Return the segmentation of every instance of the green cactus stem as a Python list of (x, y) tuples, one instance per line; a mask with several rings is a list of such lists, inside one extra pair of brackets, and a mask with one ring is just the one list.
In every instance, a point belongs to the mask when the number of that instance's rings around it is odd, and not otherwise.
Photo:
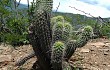
[(73, 70), (73, 66), (71, 66), (68, 62), (64, 61), (63, 62), (62, 67), (64, 68), (61, 70)]
[(53, 29), (52, 33), (53, 32), (52, 36), (53, 38), (53, 43), (58, 40), (61, 41), (65, 42), (70, 38), (72, 30), (72, 25), (68, 23), (65, 23), (59, 22), (54, 25), (52, 31)]
[(90, 26), (85, 26), (82, 33), (81, 34), (78, 39), (76, 43), (78, 44), (77, 47), (83, 47), (88, 41), (89, 40), (93, 37), (93, 28)]
[(73, 40), (69, 40), (71, 41), (68, 41), (66, 45), (65, 52), (64, 51), (65, 55), (64, 53), (64, 58), (67, 62), (69, 58), (70, 59), (71, 55), (72, 56), (76, 49), (76, 45), (75, 42), (77, 41)]
[(63, 41), (67, 42), (70, 37), (71, 37), (72, 33), (72, 25), (69, 23), (64, 23), (64, 24), (63, 28), (64, 26), (63, 33)]
[(58, 16), (51, 18), (51, 28), (58, 22), (60, 22), (64, 23), (64, 17), (62, 16)]
[(29, 29), (31, 33), (29, 34), (30, 38), (30, 41), (31, 43), (36, 56), (37, 56), (39, 65), (42, 69), (43, 70), (48, 70), (52, 69), (50, 68), (51, 64), (50, 66), (51, 51), (50, 53), (51, 47), (52, 35), (50, 27), (50, 19), (51, 15), (52, 7), (53, 0), (36, 0), (36, 5), (35, 10), (33, 16), (34, 16), (33, 20), (34, 19), (32, 22), (33, 26), (33, 29)]
[(52, 37), (53, 41), (52, 39), (53, 43), (58, 40), (61, 41), (62, 41), (63, 29), (63, 23), (61, 22), (59, 22), (54, 25), (52, 31), (53, 29), (52, 33), (53, 32)]
[(29, 53), (31, 54), (29, 54), (25, 57), (19, 60), (15, 63), (15, 66), (20, 66), (24, 64), (27, 60), (35, 56), (35, 54), (33, 50), (32, 52)]
[(60, 42), (62, 41), (57, 41), (59, 42), (56, 42), (53, 44), (52, 51), (51, 59), (52, 67), (54, 70), (62, 70), (62, 65), (63, 55), (64, 47), (65, 47), (64, 43)]
[(64, 57), (65, 60), (68, 61), (75, 51), (76, 48), (79, 48), (84, 46), (88, 41), (89, 40), (90, 40), (93, 35), (93, 30), (91, 26), (85, 26), (83, 30), (83, 31), (79, 37), (76, 41), (72, 40), (69, 41), (66, 45)]

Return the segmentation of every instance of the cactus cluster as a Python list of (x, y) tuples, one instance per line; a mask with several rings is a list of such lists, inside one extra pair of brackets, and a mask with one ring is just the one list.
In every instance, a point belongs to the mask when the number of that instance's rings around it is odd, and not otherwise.
[[(72, 25), (64, 21), (64, 18), (61, 17), (60, 22), (59, 20), (56, 22), (51, 26), (50, 23), (50, 15), (52, 8), (52, 4), (53, 0), (36, 0), (36, 5), (35, 12), (34, 17), (35, 15), (35, 19), (33, 23), (33, 26), (30, 27), (34, 29), (30, 29), (30, 41), (32, 45), (33, 49), (35, 53), (35, 56), (37, 56), (38, 61), (36, 61), (35, 65), (33, 65), (35, 70), (72, 70), (72, 68), (69, 64), (68, 61), (72, 55), (75, 51), (76, 48), (79, 47), (83, 47), (91, 37), (93, 33), (93, 30), (91, 26), (85, 26), (83, 29), (83, 31), (79, 37), (76, 41), (72, 40), (71, 41), (71, 37)], [(39, 69), (35, 69), (37, 64), (38, 65), (41, 67)]]
[[(62, 70), (63, 69), (68, 70), (69, 67), (69, 70), (71, 70), (71, 67), (70, 66), (64, 67), (66, 66), (65, 63), (64, 64), (65, 61), (68, 62), (68, 61), (75, 51), (77, 49), (75, 48), (82, 47), (86, 44), (89, 39), (91, 39), (91, 38), (93, 35), (93, 30), (91, 26), (86, 26), (84, 27), (82, 32), (78, 39), (76, 41), (74, 40), (69, 39), (71, 38), (70, 35), (71, 37), (72, 25), (71, 24), (62, 22), (60, 21), (61, 22), (57, 22), (53, 25), (52, 32), (52, 39), (53, 43), (52, 44), (55, 46), (53, 47), (55, 48), (52, 48), (52, 52), (51, 56), (52, 54), (51, 58), (52, 56), (51, 62), (52, 60), (52, 68), (55, 70)], [(59, 45), (55, 45), (53, 44), (55, 44), (58, 42), (56, 41), (64, 43), (64, 45), (62, 47)], [(56, 49), (55, 47), (59, 47), (57, 46), (61, 47), (59, 48)], [(58, 62), (58, 61), (60, 61), (59, 65)], [(66, 64), (69, 65), (67, 63)]]

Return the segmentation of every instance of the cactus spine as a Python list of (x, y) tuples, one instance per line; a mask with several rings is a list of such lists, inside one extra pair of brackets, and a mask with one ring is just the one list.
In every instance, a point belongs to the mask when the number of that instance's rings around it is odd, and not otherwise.
[(93, 30), (91, 26), (85, 26), (82, 33), (76, 41), (72, 40), (69, 41), (66, 45), (64, 57), (64, 58), (67, 62), (75, 51), (76, 49), (77, 48), (82, 47), (86, 44), (89, 39), (91, 39), (91, 38), (93, 34)]
[(71, 36), (72, 30), (72, 25), (68, 23), (64, 23), (64, 27), (63, 32), (64, 30), (63, 35), (63, 39), (66, 43)]
[(58, 40), (65, 42), (70, 38), (72, 29), (72, 25), (68, 23), (65, 23), (59, 22), (55, 24), (54, 25), (52, 31), (53, 29), (52, 33), (53, 31), (52, 37), (53, 35), (53, 42), (54, 42)]
[[(69, 38), (71, 34), (72, 27), (69, 23), (65, 23), (59, 22), (55, 24), (54, 24), (53, 29), (53, 33), (52, 37), (53, 35), (53, 40), (52, 40), (54, 44), (53, 43), (52, 54), (51, 58), (52, 56), (51, 60), (52, 64), (52, 68), (55, 70), (62, 70), (62, 63), (64, 59), (63, 56), (64, 58), (64, 53), (63, 55), (64, 51), (64, 47), (63, 43), (67, 43), (66, 42)], [(62, 46), (61, 47), (61, 45), (62, 45)]]
[(63, 54), (65, 46), (64, 43), (60, 42), (62, 41), (58, 41), (54, 43), (52, 49), (52, 53), (51, 58), (52, 68), (55, 70), (62, 70), (62, 66)]
[(76, 49), (76, 45), (74, 40), (69, 40), (71, 41), (68, 41), (66, 45), (65, 52), (64, 51), (65, 55), (64, 53), (64, 58), (67, 62), (68, 61), (75, 51)]
[[(30, 37), (34, 52), (38, 59), (38, 64), (40, 67), (40, 69), (38, 70), (72, 70), (72, 68), (67, 61), (69, 60), (72, 55), (75, 51), (76, 48), (79, 47), (83, 47), (91, 37), (93, 33), (93, 31), (92, 27), (88, 26), (84, 27), (83, 31), (82, 33), (76, 41), (72, 40), (69, 39), (71, 35), (72, 27), (69, 23), (65, 23), (64, 20), (64, 18), (60, 17), (55, 18), (55, 19), (54, 23), (50, 26), (50, 13), (51, 15), (50, 11), (52, 10), (52, 2), (54, 1), (50, 0), (36, 0), (36, 6), (34, 16), (35, 19), (32, 26), (32, 29), (30, 29)], [(51, 31), (52, 28), (52, 33)], [(50, 51), (51, 49), (51, 53)]]
[[(50, 68), (51, 64), (50, 66), (51, 51), (50, 53), (51, 48), (51, 44), (52, 38), (50, 26), (50, 19), (51, 15), (52, 7), (53, 0), (36, 0), (36, 4), (33, 16), (34, 16), (34, 20), (32, 21), (33, 29), (30, 29), (30, 32), (32, 32), (30, 35), (30, 40), (34, 51), (36, 56), (37, 56), (39, 65), (41, 69), (42, 70), (48, 70), (52, 69)], [(37, 64), (37, 61), (36, 62)]]
[(81, 34), (78, 39), (76, 43), (77, 43), (77, 47), (83, 47), (87, 42), (87, 41), (91, 39), (93, 35), (93, 28), (90, 26), (85, 26), (82, 33)]
[(64, 20), (64, 17), (62, 16), (57, 16), (52, 18), (51, 19), (51, 28), (58, 22), (62, 22), (63, 24)]
[(63, 29), (63, 24), (60, 22), (59, 22), (54, 25), (52, 31), (53, 29), (52, 33), (53, 32), (52, 37), (53, 41), (52, 39), (53, 43), (58, 40), (61, 41), (62, 41)]

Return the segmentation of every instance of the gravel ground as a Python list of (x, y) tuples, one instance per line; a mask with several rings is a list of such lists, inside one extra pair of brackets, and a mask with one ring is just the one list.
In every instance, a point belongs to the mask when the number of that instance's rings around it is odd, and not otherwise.
[[(81, 48), (77, 48), (76, 52), (74, 53), (69, 62), (75, 66), (76, 67), (80, 67), (84, 69), (85, 70), (110, 70), (110, 40), (106, 39), (100, 39), (102, 38), (98, 39), (90, 40), (85, 46)], [(38, 58), (34, 57), (29, 60), (23, 65), (19, 67), (17, 67), (15, 66), (15, 62), (21, 58), (24, 57), (29, 54), (32, 50), (32, 49), (31, 45), (27, 45), (19, 46), (14, 48), (10, 45), (6, 45), (2, 44), (0, 46), (0, 70), (30, 70), (33, 64), (36, 60)]]

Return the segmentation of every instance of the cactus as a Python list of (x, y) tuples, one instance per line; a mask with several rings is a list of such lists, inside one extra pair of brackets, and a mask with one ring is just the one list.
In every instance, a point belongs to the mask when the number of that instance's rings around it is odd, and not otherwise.
[(44, 10), (49, 13), (52, 11), (53, 1), (54, 0), (36, 0), (36, 5), (35, 10)]
[[(53, 0), (36, 0), (36, 4), (35, 11), (33, 17), (34, 15), (34, 19), (31, 24), (33, 25), (32, 27), (33, 29), (30, 28), (29, 31), (30, 29), (29, 38), (30, 36), (30, 41), (31, 43), (36, 56), (37, 56), (38, 61), (39, 65), (40, 66), (42, 70), (50, 70), (51, 68), (50, 69), (50, 65), (51, 51), (50, 53), (51, 47), (51, 42), (52, 38), (50, 26), (50, 21), (52, 6)], [(35, 66), (34, 64), (33, 66)]]
[(93, 34), (93, 30), (91, 26), (85, 26), (83, 30), (83, 31), (79, 37), (76, 41), (72, 40), (69, 41), (66, 45), (64, 57), (64, 58), (67, 62), (75, 51), (77, 49), (75, 48), (83, 47), (88, 41), (89, 40), (92, 38)]
[(63, 62), (62, 67), (63, 69), (61, 70), (74, 70), (70, 64), (68, 62), (64, 61)]
[[(34, 70), (69, 70), (67, 69), (71, 70), (73, 69), (68, 62), (68, 61), (74, 52), (77, 47), (83, 47), (92, 36), (93, 32), (93, 31), (92, 27), (88, 26), (84, 27), (83, 31), (82, 33), (76, 41), (70, 40), (69, 39), (71, 35), (72, 27), (69, 23), (65, 23), (63, 18), (59, 20), (59, 16), (57, 22), (56, 21), (51, 30), (50, 19), (51, 15), (52, 5), (53, 0), (36, 0), (36, 4), (35, 11), (33, 17), (34, 15), (34, 20), (32, 21), (32, 25), (30, 26), (29, 31), (30, 42), (32, 45), (33, 49), (35, 53), (35, 56), (37, 56), (38, 61), (35, 62), (33, 66)], [(36, 69), (36, 66), (39, 66), (39, 69)], [(27, 57), (26, 61), (28, 59)], [(64, 21), (61, 21), (62, 20)]]
[(67, 62), (71, 56), (72, 56), (76, 49), (76, 45), (74, 40), (69, 40), (71, 41), (68, 41), (66, 45), (65, 52), (64, 51), (65, 55), (64, 53), (64, 58)]
[(64, 17), (62, 16), (58, 16), (51, 18), (51, 28), (58, 22), (60, 22), (64, 23)]
[(65, 46), (64, 43), (60, 42), (62, 41), (58, 41), (54, 43), (52, 47), (52, 53), (51, 58), (52, 68), (55, 70), (62, 70), (62, 66), (63, 54)]
[(65, 42), (70, 38), (72, 29), (72, 25), (68, 23), (65, 23), (59, 22), (55, 24), (54, 25), (52, 31), (53, 29), (52, 33), (53, 32), (52, 36), (53, 38), (53, 43), (58, 40)]
[(64, 23), (64, 27), (63, 32), (64, 30), (63, 35), (63, 39), (66, 43), (71, 36), (72, 34), (72, 25), (68, 23)]
[(90, 26), (85, 26), (82, 33), (81, 34), (78, 39), (76, 43), (78, 44), (77, 47), (83, 47), (87, 42), (87, 41), (91, 39), (93, 35), (93, 28)]
[(52, 39), (53, 43), (58, 40), (61, 41), (62, 41), (63, 29), (63, 24), (60, 22), (56, 23), (53, 27), (52, 32), (53, 32), (52, 37), (53, 41)]
[[(67, 41), (70, 36), (72, 27), (69, 23), (65, 23), (60, 22), (56, 23), (53, 27), (53, 40), (54, 42), (58, 41), (62, 41), (62, 42), (66, 41), (67, 38)], [(35, 55), (33, 54), (35, 53), (31, 52), (32, 53), (22, 59), (16, 62), (16, 65), (20, 66), (21, 65), (25, 63), (25, 61), (26, 61), (31, 58), (33, 57), (30, 57)], [(31, 24), (30, 28), (31, 26), (31, 29), (33, 28)], [(31, 33), (33, 31), (29, 32)], [(43, 50), (45, 50), (44, 48)], [(35, 27), (34, 26), (34, 28), (35, 28)], [(38, 36), (38, 35), (37, 34), (37, 36)], [(31, 38), (32, 38), (32, 37), (31, 36)], [(32, 43), (33, 43), (33, 42), (32, 41)], [(53, 43), (52, 42), (52, 44), (53, 44)], [(42, 48), (43, 48), (43, 47), (42, 46)]]

